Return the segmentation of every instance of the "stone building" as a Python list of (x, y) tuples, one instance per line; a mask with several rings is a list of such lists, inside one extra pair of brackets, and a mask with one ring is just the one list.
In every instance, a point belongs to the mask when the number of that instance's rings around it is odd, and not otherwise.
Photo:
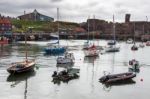
[(54, 21), (54, 18), (44, 15), (40, 13), (35, 9), (32, 13), (28, 13), (27, 15), (24, 11), (24, 15), (18, 16), (19, 19), (22, 20), (37, 21), (50, 21), (50, 22)]
[[(125, 22), (121, 23), (116, 22), (115, 25), (115, 29), (116, 37), (120, 39), (126, 39), (131, 37), (132, 39), (133, 37), (134, 36), (139, 39), (141, 39), (142, 35), (150, 35), (150, 22), (146, 21), (130, 21), (130, 14), (126, 14), (125, 18)], [(112, 22), (108, 22), (104, 20), (94, 19), (88, 19), (86, 23), (83, 25), (81, 26), (86, 30), (88, 30), (88, 22), (89, 24), (89, 30), (92, 31), (99, 31), (100, 36), (103, 36), (105, 39), (105, 37), (107, 38), (111, 38), (112, 35), (113, 37), (113, 24)]]

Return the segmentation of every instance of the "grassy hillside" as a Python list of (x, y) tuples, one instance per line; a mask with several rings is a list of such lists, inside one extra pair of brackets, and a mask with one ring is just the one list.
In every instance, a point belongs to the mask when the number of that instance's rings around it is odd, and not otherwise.
[[(32, 31), (35, 32), (41, 31), (46, 32), (53, 32), (57, 31), (58, 23), (58, 22), (49, 22), (35, 21), (27, 21), (19, 20), (13, 19), (15, 20), (11, 20), (12, 24), (16, 27), (14, 29), (13, 27), (13, 32), (22, 32), (27, 30), (29, 26), (31, 29), (32, 27)], [(67, 22), (59, 22), (59, 26), (61, 28), (72, 28), (79, 27), (79, 24), (75, 23)]]

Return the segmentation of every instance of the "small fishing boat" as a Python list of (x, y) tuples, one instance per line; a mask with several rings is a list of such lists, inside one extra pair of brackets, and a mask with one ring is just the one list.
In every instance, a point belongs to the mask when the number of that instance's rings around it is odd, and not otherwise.
[(146, 46), (150, 46), (150, 41), (147, 41), (146, 44)]
[(136, 74), (129, 72), (125, 73), (115, 74), (111, 74), (105, 75), (98, 80), (102, 83), (116, 83), (128, 80), (130, 80), (135, 77), (136, 77)]
[(133, 39), (129, 38), (126, 42), (128, 44), (133, 44)]
[(137, 60), (133, 59), (129, 61), (129, 65), (139, 65), (139, 62)]
[(57, 64), (71, 64), (69, 63), (73, 64), (75, 60), (74, 55), (75, 54), (66, 52), (64, 56), (59, 56), (57, 59)]
[(79, 69), (74, 68), (70, 68), (70, 69), (59, 71), (61, 72), (54, 71), (53, 75), (52, 73), (53, 80), (51, 80), (55, 83), (57, 83), (61, 81), (66, 82), (70, 81), (68, 80), (76, 79), (79, 77), (78, 72), (79, 74)]
[(131, 48), (132, 51), (137, 51), (138, 49), (138, 47), (134, 44)]
[(130, 65), (129, 70), (129, 71), (134, 72), (139, 72), (140, 68), (139, 61), (138, 61), (134, 59), (133, 59), (129, 61), (129, 67)]

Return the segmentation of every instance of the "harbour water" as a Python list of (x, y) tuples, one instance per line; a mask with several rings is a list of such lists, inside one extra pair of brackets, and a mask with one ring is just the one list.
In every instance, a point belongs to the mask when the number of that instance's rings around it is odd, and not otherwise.
[[(150, 88), (149, 83), (150, 85), (150, 76), (149, 78), (150, 70), (150, 47), (141, 48), (137, 51), (130, 51), (132, 44), (127, 44), (124, 42), (119, 42), (121, 48), (120, 52), (114, 53), (105, 53), (101, 54), (97, 57), (92, 58), (84, 57), (84, 53), (82, 47), (84, 40), (62, 40), (59, 45), (69, 46), (69, 52), (74, 53), (75, 57), (75, 62), (74, 67), (80, 69), (79, 78), (68, 82), (62, 82), (58, 84), (54, 84), (52, 81), (52, 77), (53, 71), (59, 71), (63, 68), (56, 68), (56, 58), (59, 56), (52, 56), (44, 55), (43, 47), (44, 49), (45, 43), (40, 43), (40, 45), (36, 44), (28, 45), (28, 55), (30, 59), (36, 59), (36, 65), (35, 72), (21, 75), (16, 76), (18, 77), (10, 76), (6, 70), (10, 65), (10, 64), (14, 62), (23, 60), (25, 58), (24, 49), (24, 44), (9, 45), (0, 47), (0, 99), (99, 99), (97, 98), (106, 99), (148, 99), (150, 96), (149, 92)], [(104, 71), (111, 73), (117, 73), (128, 72), (128, 63), (130, 59), (135, 59), (139, 61), (141, 65), (140, 71), (137, 75), (133, 80), (135, 82), (131, 82), (123, 84), (116, 85), (106, 86), (100, 83), (98, 79), (104, 75)], [(103, 40), (98, 40), (100, 41), (95, 41), (95, 44), (102, 46), (106, 45), (107, 41)]]

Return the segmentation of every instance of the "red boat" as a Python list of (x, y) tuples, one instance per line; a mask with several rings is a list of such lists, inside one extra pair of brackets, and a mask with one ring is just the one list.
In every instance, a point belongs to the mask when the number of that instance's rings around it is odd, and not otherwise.
[(150, 41), (147, 41), (146, 44), (146, 46), (150, 46)]
[(5, 40), (0, 40), (0, 45), (4, 44), (8, 44), (8, 39), (3, 39)]

